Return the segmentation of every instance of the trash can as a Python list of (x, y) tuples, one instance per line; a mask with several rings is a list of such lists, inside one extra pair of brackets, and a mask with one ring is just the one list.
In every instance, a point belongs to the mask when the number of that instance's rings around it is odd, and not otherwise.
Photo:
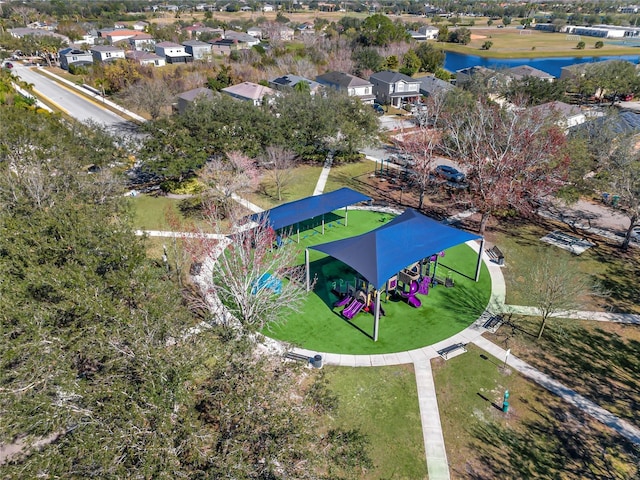
[(311, 360), (312, 365), (313, 367), (318, 369), (322, 368), (323, 364), (323, 359), (321, 355), (317, 354)]

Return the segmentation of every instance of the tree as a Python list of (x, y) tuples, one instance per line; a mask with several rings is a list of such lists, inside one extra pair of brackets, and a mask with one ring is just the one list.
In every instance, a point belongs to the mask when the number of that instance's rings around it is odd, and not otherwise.
[(579, 41), (576, 46), (577, 49), (581, 50), (585, 48), (586, 44), (584, 41)]
[(493, 46), (493, 42), (491, 41), (485, 41), (481, 47), (482, 50), (488, 50)]
[(549, 318), (567, 313), (580, 307), (581, 303), (585, 297), (596, 292), (595, 286), (590, 278), (576, 268), (568, 259), (566, 255), (554, 254), (547, 249), (537, 254), (535, 262), (531, 262), (525, 269), (521, 281), (527, 286), (523, 290), (526, 304), (536, 306), (542, 320), (536, 337), (540, 339), (548, 322)]
[(444, 42), (448, 42), (449, 36), (449, 31), (448, 26), (444, 25), (440, 27), (439, 28), (438, 37), (438, 41)]
[(235, 201), (233, 197), (238, 194), (253, 191), (258, 183), (258, 172), (254, 161), (240, 152), (232, 151), (223, 156), (218, 156), (208, 161), (201, 170), (198, 175), (200, 179), (208, 188), (204, 195), (209, 200), (215, 205), (222, 216), (227, 217), (231, 215)]
[(602, 41), (596, 41), (594, 47), (594, 48), (599, 49), (603, 48), (604, 44)]
[(491, 19), (490, 18), (487, 22), (487, 26), (490, 27), (494, 24), (494, 21)]
[(421, 126), (415, 134), (407, 135), (402, 143), (402, 150), (411, 156), (412, 162), (410, 173), (410, 177), (417, 187), (419, 192), (418, 210), (422, 209), (426, 191), (433, 183), (435, 163), (442, 148), (442, 136), (439, 130), (441, 116), (444, 111), (447, 95), (441, 92), (428, 97), (423, 109), (415, 114)]
[(562, 101), (566, 99), (566, 82), (563, 80), (558, 80), (551, 82), (531, 76), (527, 76), (523, 78), (514, 80), (504, 85), (501, 94), (511, 102), (518, 100), (526, 102), (527, 105), (538, 105), (554, 101)]
[(394, 23), (388, 16), (381, 14), (375, 14), (366, 18), (360, 26), (360, 31), (359, 42), (365, 46), (388, 46), (395, 42), (407, 42), (410, 37), (402, 23)]
[(458, 43), (466, 45), (471, 41), (471, 32), (467, 27), (462, 27), (452, 31), (449, 33), (448, 42), (451, 43)]
[(415, 49), (416, 54), (420, 60), (420, 71), (435, 72), (444, 66), (445, 55), (443, 50), (437, 48), (431, 44), (425, 42), (418, 45)]
[(391, 55), (386, 58), (385, 64), (385, 68), (389, 70), (395, 70), (398, 68), (399, 64), (398, 57), (395, 55)]
[(140, 108), (148, 113), (152, 120), (156, 120), (169, 108), (174, 96), (166, 82), (160, 79), (155, 79), (148, 81), (139, 81), (127, 88), (123, 94), (129, 103), (134, 106)]
[(418, 56), (413, 50), (409, 50), (404, 56), (402, 66), (399, 72), (409, 76), (413, 75), (421, 68), (421, 62)]
[(634, 137), (629, 135), (617, 140), (614, 148), (610, 155), (606, 156), (596, 179), (609, 190), (619, 197), (618, 208), (628, 216), (630, 223), (621, 247), (624, 251), (628, 248), (633, 228), (640, 225), (640, 153), (637, 148)]
[(461, 194), (465, 202), (478, 210), (481, 215), (479, 234), (484, 234), (488, 220), (493, 215), (510, 211), (525, 215), (531, 213), (540, 199), (561, 187), (567, 175), (568, 157), (557, 158), (566, 140), (563, 132), (556, 124), (548, 124), (530, 109), (509, 111), (484, 99), (479, 99), (466, 108), (448, 109), (444, 117), (447, 139), (446, 148), (451, 157), (458, 161), (465, 172), (469, 188), (468, 192)]
[(502, 18), (502, 22), (505, 27), (511, 24), (512, 23), (512, 19), (510, 17), (506, 16), (505, 16), (503, 17)]
[[(214, 294), (213, 303), (210, 307), (219, 320), (230, 326), (234, 326), (252, 332), (256, 332), (275, 325), (286, 317), (287, 312), (298, 312), (306, 292), (306, 287), (304, 266), (295, 267), (300, 252), (294, 242), (279, 241), (276, 234), (269, 224), (268, 216), (266, 215), (253, 223), (240, 226), (227, 239), (217, 242), (205, 241), (204, 248), (201, 241), (195, 246), (205, 260), (203, 266), (207, 287), (206, 295)], [(218, 223), (214, 216), (214, 222)]]
[(353, 50), (352, 58), (355, 63), (355, 70), (357, 74), (365, 71), (369, 71), (373, 72), (380, 71), (384, 64), (385, 60), (376, 49), (367, 47)]
[(280, 147), (268, 146), (262, 160), (262, 165), (269, 173), (270, 178), (276, 186), (276, 194), (278, 201), (282, 201), (282, 193), (290, 184), (293, 178), (292, 171), (294, 165), (295, 154)]

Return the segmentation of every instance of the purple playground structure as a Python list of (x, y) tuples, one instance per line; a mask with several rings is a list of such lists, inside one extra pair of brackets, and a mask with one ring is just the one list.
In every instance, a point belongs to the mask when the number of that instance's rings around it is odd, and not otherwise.
[(416, 296), (420, 289), (420, 286), (417, 281), (412, 281), (410, 286), (408, 294), (403, 291), (399, 292), (401, 296), (406, 299), (408, 304), (413, 307), (418, 308), (421, 306), (421, 302)]
[(342, 314), (346, 319), (351, 319), (365, 307), (365, 303), (359, 300), (354, 298), (350, 304), (343, 309)]

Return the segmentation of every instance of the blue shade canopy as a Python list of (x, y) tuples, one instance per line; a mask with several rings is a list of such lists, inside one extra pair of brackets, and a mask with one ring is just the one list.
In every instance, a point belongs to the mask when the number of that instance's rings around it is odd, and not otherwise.
[(295, 224), (333, 211), (337, 209), (358, 203), (371, 200), (371, 198), (354, 190), (345, 187), (338, 190), (320, 195), (307, 197), (302, 199), (284, 204), (263, 212), (254, 214), (249, 217), (251, 221), (258, 222), (266, 220), (275, 231)]
[(355, 270), (378, 289), (382, 288), (388, 279), (407, 266), (428, 256), (459, 244), (482, 237), (443, 224), (423, 215), (412, 209), (408, 209), (402, 214), (383, 226), (362, 235), (310, 247), (309, 248), (325, 253), (341, 261)]

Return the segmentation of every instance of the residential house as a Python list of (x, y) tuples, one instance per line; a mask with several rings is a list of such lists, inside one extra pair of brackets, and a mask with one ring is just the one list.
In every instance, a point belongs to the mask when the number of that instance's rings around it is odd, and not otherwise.
[(305, 22), (297, 26), (296, 30), (303, 36), (315, 34), (315, 25), (311, 22)]
[(202, 42), (198, 40), (189, 40), (181, 43), (185, 47), (185, 51), (192, 56), (194, 60), (200, 60), (211, 61), (212, 55), (212, 48), (211, 44), (206, 42)]
[(450, 83), (440, 79), (432, 75), (430, 75), (419, 78), (420, 84), (419, 91), (421, 95), (427, 96), (435, 95), (442, 92), (445, 93), (454, 89), (455, 87)]
[(294, 29), (285, 25), (279, 28), (275, 32), (277, 36), (276, 40), (280, 40), (285, 42), (294, 40), (295, 31)]
[(133, 50), (145, 51), (154, 52), (156, 43), (155, 39), (150, 34), (144, 33), (138, 33), (138, 34), (128, 39), (129, 44)]
[(110, 45), (114, 45), (118, 42), (134, 37), (140, 34), (140, 32), (135, 30), (123, 29), (116, 29), (110, 32), (109, 32), (104, 35)]
[(237, 41), (229, 39), (217, 39), (207, 42), (211, 44), (211, 48), (212, 54), (217, 55), (221, 55), (228, 56), (231, 52), (239, 50)]
[(515, 80), (521, 80), (528, 77), (535, 78), (546, 81), (551, 82), (555, 79), (555, 77), (541, 70), (532, 67), (527, 65), (523, 65), (511, 68), (505, 70), (504, 73), (508, 76)]
[(50, 24), (46, 22), (37, 21), (26, 24), (27, 28), (44, 30), (49, 31), (53, 31), (58, 27), (57, 23), (51, 24)]
[(91, 52), (86, 51), (71, 47), (69, 47), (59, 51), (58, 55), (61, 68), (68, 71), (70, 66), (80, 66), (91, 65), (93, 62), (93, 57)]
[(375, 97), (373, 93), (373, 84), (368, 81), (352, 75), (342, 72), (333, 71), (317, 76), (315, 80), (322, 85), (340, 91), (346, 92), (348, 96), (357, 97), (364, 103), (370, 104), (374, 103)]
[(125, 58), (125, 51), (122, 49), (114, 46), (106, 45), (100, 46), (94, 46), (89, 49), (92, 55), (94, 62), (109, 62)]
[(193, 57), (187, 53), (184, 46), (173, 42), (159, 42), (155, 46), (155, 53), (160, 56), (165, 58), (165, 59), (168, 64), (189, 63), (193, 61)]
[(197, 39), (204, 34), (207, 34), (209, 38), (218, 37), (222, 37), (224, 33), (224, 29), (208, 27), (198, 23), (193, 25), (184, 28), (184, 30), (190, 39)]
[(247, 34), (252, 36), (258, 39), (262, 39), (263, 33), (261, 28), (259, 27), (251, 27), (247, 30)]
[(161, 57), (152, 52), (132, 50), (125, 53), (126, 58), (134, 62), (144, 66), (148, 66), (161, 67), (166, 65), (166, 61), (164, 57)]
[(132, 28), (137, 31), (144, 32), (149, 27), (149, 23), (144, 21), (138, 21), (132, 25)]
[(419, 41), (435, 40), (438, 38), (439, 30), (438, 28), (430, 25), (420, 27), (417, 31), (410, 31), (408, 32), (414, 40)]
[(252, 46), (260, 44), (260, 39), (248, 34), (243, 32), (239, 32), (231, 30), (225, 30), (224, 33), (223, 38), (229, 40), (235, 40), (238, 44), (240, 49), (250, 49)]
[(272, 12), (276, 9), (275, 8), (273, 5), (269, 4), (264, 4), (262, 8), (262, 11), (265, 12)]
[(456, 86), (464, 88), (477, 82), (486, 86), (491, 91), (499, 91), (501, 87), (508, 85), (513, 79), (504, 73), (480, 66), (475, 66), (459, 70), (456, 73)]
[(70, 41), (68, 37), (64, 35), (58, 34), (49, 30), (42, 29), (28, 28), (13, 28), (8, 30), (12, 37), (17, 38), (21, 38), (29, 36), (40, 37), (52, 37), (58, 39), (68, 45)]
[(555, 116), (554, 120), (560, 127), (566, 130), (582, 124), (586, 121), (586, 114), (577, 106), (558, 101), (554, 101), (532, 107), (531, 110), (535, 112), (543, 119)]
[(383, 71), (372, 74), (369, 79), (373, 86), (373, 92), (379, 104), (388, 104), (400, 108), (406, 103), (412, 103), (420, 100), (420, 86), (421, 84), (419, 79), (414, 79), (404, 74), (391, 71)]
[(309, 87), (309, 91), (311, 95), (315, 94), (323, 87), (318, 82), (299, 76), (291, 74), (286, 75), (269, 80), (269, 86), (277, 90), (284, 91), (296, 90), (296, 86), (300, 83), (307, 83)]
[(227, 87), (220, 91), (231, 96), (236, 99), (251, 102), (256, 106), (261, 105), (267, 97), (275, 96), (276, 91), (268, 87), (250, 82), (243, 82), (243, 83)]

